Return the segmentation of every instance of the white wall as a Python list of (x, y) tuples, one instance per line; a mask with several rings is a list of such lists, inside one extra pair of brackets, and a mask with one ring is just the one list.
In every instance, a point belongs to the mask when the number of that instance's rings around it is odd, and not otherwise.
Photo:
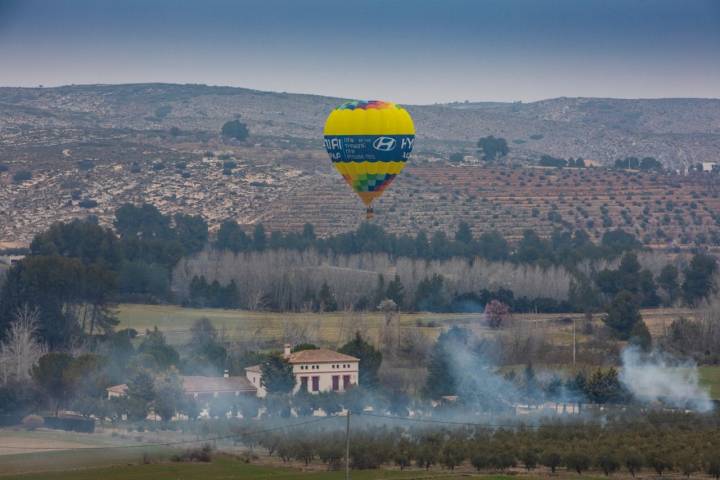
[(267, 392), (264, 386), (262, 386), (261, 379), (261, 372), (251, 372), (246, 370), (246, 377), (251, 384), (256, 387), (257, 391), (256, 396), (260, 398), (266, 398)]
[[(332, 380), (333, 376), (338, 376), (339, 386), (338, 392), (344, 391), (343, 376), (350, 375), (350, 385), (359, 385), (358, 372), (358, 362), (342, 362), (334, 363), (320, 363), (298, 364), (293, 365), (293, 370), (296, 380), (296, 385), (292, 392), (295, 394), (300, 390), (302, 383), (301, 377), (307, 377), (308, 392), (313, 393), (332, 391)], [(319, 377), (319, 388), (318, 392), (312, 391), (312, 377)]]

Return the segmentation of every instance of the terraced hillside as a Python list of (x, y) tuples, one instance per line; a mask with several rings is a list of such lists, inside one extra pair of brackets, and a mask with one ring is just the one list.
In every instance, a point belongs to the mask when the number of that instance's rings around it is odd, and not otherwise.
[[(403, 176), (378, 203), (376, 221), (389, 230), (400, 232), (443, 229), (453, 231), (458, 221), (467, 221), (477, 234), (492, 229), (498, 229), (510, 239), (517, 239), (527, 227), (548, 235), (556, 228), (582, 228), (598, 239), (605, 231), (621, 227), (654, 246), (687, 246), (695, 243), (720, 245), (720, 184), (715, 176), (700, 174), (686, 176), (640, 172), (617, 171), (601, 168), (577, 169), (517, 168), (473, 166), (453, 166), (443, 163), (408, 167)], [(313, 179), (313, 189), (295, 188), (267, 207), (260, 219), (272, 229), (299, 229), (305, 221), (315, 224), (322, 233), (334, 231), (343, 226), (357, 224), (361, 219), (358, 203), (337, 180), (330, 176)]]
[[(353, 228), (361, 221), (361, 205), (331, 167), (321, 144), (324, 117), (341, 99), (198, 85), (143, 84), (46, 88), (0, 88), (0, 242), (26, 242), (55, 221), (93, 215), (109, 226), (116, 208), (124, 202), (152, 202), (165, 213), (202, 214), (214, 229), (226, 217), (248, 226), (263, 221), (272, 229), (293, 230), (310, 221), (321, 235)], [(625, 156), (654, 156), (671, 172), (701, 162), (720, 162), (720, 100), (704, 99), (630, 100), (560, 98), (527, 104), (492, 103), (409, 106), (419, 132), (411, 163), (377, 205), (377, 221), (392, 231), (453, 230), (460, 220), (468, 221), (476, 233), (494, 228), (515, 239), (528, 226), (546, 234), (556, 227), (584, 228), (597, 238), (606, 230), (621, 227), (632, 231), (651, 245), (718, 244), (718, 174), (631, 173), (596, 169), (531, 169), (542, 154), (586, 159), (586, 164), (603, 165)], [(499, 165), (489, 166), (477, 160), (476, 140), (488, 134), (507, 138), (511, 152)], [(218, 135), (223, 122), (238, 117), (249, 126), (250, 138), (245, 142), (226, 141)], [(446, 162), (452, 154), (466, 154), (467, 164)], [(23, 182), (13, 180), (18, 173), (32, 176)]]

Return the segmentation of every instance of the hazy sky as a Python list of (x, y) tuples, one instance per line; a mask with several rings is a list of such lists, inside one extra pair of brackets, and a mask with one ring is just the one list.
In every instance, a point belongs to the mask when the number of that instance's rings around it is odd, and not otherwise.
[(562, 96), (644, 97), (720, 97), (720, 0), (510, 0), (374, 1), (322, 0), (199, 1), (167, 0), (118, 1), (102, 0), (0, 0), (0, 85), (28, 86), (91, 83), (163, 82), (242, 86), (266, 90), (313, 93), (354, 98), (380, 98), (406, 103), (428, 103), (458, 100), (532, 100)]

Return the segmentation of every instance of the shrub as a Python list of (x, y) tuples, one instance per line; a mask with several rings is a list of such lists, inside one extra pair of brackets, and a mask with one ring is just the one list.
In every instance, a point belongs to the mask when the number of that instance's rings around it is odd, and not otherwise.
[(236, 119), (231, 121), (226, 122), (222, 127), (221, 132), (222, 136), (236, 139), (240, 141), (243, 141), (247, 139), (249, 135), (249, 132), (245, 124)]
[(577, 452), (572, 452), (566, 455), (564, 463), (568, 469), (576, 471), (577, 473), (581, 475), (583, 471), (587, 471), (589, 469), (591, 462), (590, 457), (585, 453), (575, 451)]
[(479, 471), (486, 468), (490, 465), (490, 460), (488, 455), (483, 452), (477, 452), (471, 456), (471, 463), (476, 470)]
[(491, 328), (496, 329), (500, 327), (510, 314), (510, 309), (506, 304), (494, 299), (487, 304), (485, 308), (485, 313), (488, 323)]
[(22, 170), (15, 173), (12, 178), (14, 183), (22, 183), (32, 178), (32, 173), (26, 170)]
[(22, 419), (22, 426), (27, 430), (34, 430), (43, 426), (44, 422), (43, 418), (37, 415), (28, 415)]
[(45, 426), (49, 428), (68, 431), (73, 431), (85, 433), (93, 433), (95, 429), (95, 423), (93, 419), (77, 418), (49, 417), (47, 416), (43, 418)]
[(540, 459), (540, 463), (544, 466), (550, 468), (552, 473), (556, 473), (555, 472), (558, 466), (562, 463), (562, 459), (560, 454), (554, 451), (549, 451), (543, 453)]
[(616, 457), (610, 452), (603, 452), (598, 455), (596, 462), (597, 465), (604, 473), (607, 476), (613, 473), (619, 469), (620, 463)]
[(212, 446), (206, 443), (202, 447), (198, 448), (188, 449), (182, 453), (176, 454), (171, 457), (171, 461), (176, 462), (210, 462), (212, 459)]
[(527, 471), (535, 469), (538, 463), (538, 456), (535, 450), (529, 448), (521, 453), (520, 459), (523, 463)]
[(625, 466), (629, 473), (634, 477), (642, 468), (644, 463), (644, 459), (639, 453), (635, 452), (629, 452), (625, 458)]

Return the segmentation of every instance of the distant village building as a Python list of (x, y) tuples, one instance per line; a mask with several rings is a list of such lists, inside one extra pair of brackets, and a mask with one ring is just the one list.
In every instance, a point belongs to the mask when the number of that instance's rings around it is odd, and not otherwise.
[[(190, 376), (180, 376), (185, 395), (202, 403), (218, 397), (237, 397), (243, 395), (257, 395), (257, 389), (244, 377), (226, 375), (222, 377)], [(109, 387), (106, 390), (108, 398), (122, 397), (127, 395), (127, 384), (122, 384)]]
[[(359, 384), (359, 359), (354, 357), (326, 349), (315, 349), (292, 352), (290, 344), (285, 344), (283, 356), (292, 366), (295, 380), (294, 394), (302, 390), (312, 394), (323, 392), (342, 392), (354, 386)], [(266, 397), (267, 392), (262, 383), (262, 371), (260, 365), (254, 365), (246, 368), (246, 377), (249, 383), (257, 389), (257, 397)]]
[(717, 163), (715, 162), (702, 162), (702, 171), (705, 172), (712, 172), (716, 170), (717, 168)]
[(24, 257), (24, 255), (4, 255), (0, 256), (0, 264), (9, 266), (14, 265), (20, 262)]
[(580, 403), (576, 402), (559, 402), (547, 401), (537, 405), (523, 404), (514, 404), (513, 406), (515, 415), (524, 415), (541, 414), (545, 415), (549, 414), (562, 415), (579, 415), (581, 411)]

